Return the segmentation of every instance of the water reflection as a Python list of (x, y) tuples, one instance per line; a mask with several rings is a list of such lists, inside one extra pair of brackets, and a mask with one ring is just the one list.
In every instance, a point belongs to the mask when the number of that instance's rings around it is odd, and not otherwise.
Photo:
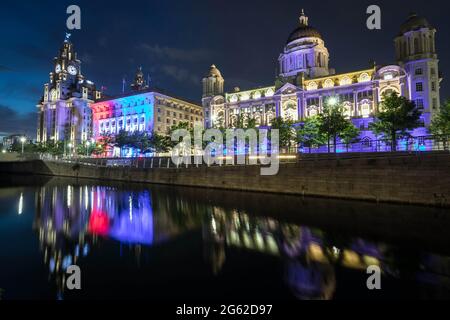
[[(205, 262), (209, 265), (212, 274), (219, 277), (226, 266), (227, 254), (232, 250), (259, 254), (276, 258), (284, 267), (284, 282), (296, 299), (335, 299), (339, 274), (342, 270), (357, 272), (362, 280), (357, 285), (365, 286), (365, 271), (369, 265), (377, 265), (382, 269), (384, 279), (411, 280), (417, 290), (417, 297), (450, 297), (450, 261), (448, 257), (419, 251), (406, 252), (395, 246), (366, 240), (358, 237), (348, 237), (267, 217), (259, 217), (242, 210), (226, 208), (190, 200), (179, 195), (149, 190), (128, 190), (116, 187), (77, 185), (62, 186), (50, 184), (39, 188), (36, 194), (36, 214), (34, 226), (38, 234), (43, 257), (51, 278), (58, 288), (58, 298), (64, 298), (65, 269), (72, 264), (77, 264), (93, 251), (102, 249), (99, 243), (106, 241), (119, 243), (122, 249), (118, 255), (122, 255), (124, 250), (131, 251), (139, 266), (142, 253), (155, 245), (176, 240), (182, 235), (190, 231), (201, 230)], [(267, 278), (278, 275), (267, 274)]]

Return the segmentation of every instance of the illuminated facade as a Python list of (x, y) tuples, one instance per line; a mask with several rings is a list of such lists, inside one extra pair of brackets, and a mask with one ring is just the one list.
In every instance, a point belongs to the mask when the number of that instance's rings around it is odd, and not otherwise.
[(205, 126), (210, 127), (234, 127), (240, 117), (245, 123), (250, 119), (255, 119), (258, 126), (270, 126), (275, 116), (299, 122), (320, 113), (330, 98), (337, 99), (343, 104), (347, 116), (361, 131), (361, 139), (371, 140), (376, 138), (368, 129), (379, 107), (385, 93), (395, 92), (413, 101), (423, 112), (422, 119), (425, 127), (414, 130), (413, 136), (424, 135), (433, 115), (438, 112), (440, 103), (439, 96), (440, 81), (435, 43), (435, 29), (424, 19), (414, 14), (402, 25), (400, 34), (395, 38), (397, 65), (375, 66), (366, 69), (345, 73), (337, 73), (329, 65), (329, 54), (321, 34), (309, 24), (308, 17), (302, 12), (298, 26), (290, 35), (283, 52), (279, 58), (279, 74), (273, 86), (245, 91), (236, 88), (232, 93), (223, 93), (224, 79), (218, 69), (213, 65), (203, 81), (203, 106), (205, 110)]
[(133, 91), (127, 94), (114, 98), (101, 100), (91, 105), (93, 116), (93, 135), (96, 140), (101, 139), (105, 134), (116, 135), (121, 131), (134, 132), (156, 132), (160, 134), (167, 134), (168, 130), (173, 126), (186, 121), (192, 127), (197, 123), (202, 125), (204, 120), (202, 107), (196, 104), (165, 94), (159, 90), (149, 88), (144, 84), (142, 70), (138, 70), (135, 81), (131, 86)]
[(81, 61), (77, 59), (73, 44), (69, 40), (69, 34), (66, 38), (58, 56), (54, 58), (54, 69), (50, 74), (50, 82), (44, 85), (44, 94), (37, 106), (38, 110), (38, 122), (37, 141), (42, 143), (64, 141), (72, 143), (74, 146), (90, 139), (92, 135), (92, 124), (90, 104), (95, 100), (101, 98), (101, 92), (96, 90), (94, 83), (85, 79), (81, 71)]

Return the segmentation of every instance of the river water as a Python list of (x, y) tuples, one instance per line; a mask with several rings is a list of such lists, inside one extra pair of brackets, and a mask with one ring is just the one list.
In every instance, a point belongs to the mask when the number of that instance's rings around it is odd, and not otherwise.
[[(206, 302), (248, 301), (257, 302), (294, 301), (302, 299), (450, 299), (450, 223), (446, 209), (300, 197), (161, 186), (112, 184), (86, 181), (3, 176), (0, 180), (0, 299), (150, 299), (154, 301)], [(67, 267), (77, 264), (81, 271), (81, 290), (67, 290)], [(379, 266), (381, 290), (368, 290), (368, 266)]]

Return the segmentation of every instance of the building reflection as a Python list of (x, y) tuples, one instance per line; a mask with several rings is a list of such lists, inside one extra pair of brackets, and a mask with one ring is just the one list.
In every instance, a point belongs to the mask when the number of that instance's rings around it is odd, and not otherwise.
[(440, 287), (441, 293), (445, 292), (444, 296), (450, 294), (450, 258), (426, 253), (420, 255), (416, 261), (408, 256), (408, 266), (402, 265), (396, 248), (385, 244), (379, 244), (359, 238), (344, 238), (325, 233), (320, 230), (288, 223), (280, 222), (268, 217), (255, 217), (243, 212), (214, 207), (203, 230), (206, 255), (206, 259), (210, 263), (214, 274), (219, 274), (226, 261), (226, 254), (227, 248), (252, 251), (279, 257), (285, 266), (285, 281), (296, 298), (304, 300), (309, 299), (333, 299), (336, 291), (336, 268), (342, 268), (359, 272), (365, 276), (363, 283), (365, 283), (367, 267), (375, 265), (382, 269), (383, 277), (390, 277), (400, 279), (406, 275), (414, 278), (423, 294), (423, 298), (428, 297), (425, 293), (431, 288)]
[(84, 258), (98, 249), (101, 241), (120, 243), (120, 255), (128, 249), (140, 267), (141, 255), (155, 245), (174, 240), (192, 230), (202, 229), (205, 261), (209, 264), (214, 275), (220, 276), (222, 269), (226, 267), (227, 250), (238, 250), (259, 253), (279, 259), (285, 268), (284, 281), (297, 299), (333, 299), (336, 291), (337, 268), (357, 271), (363, 274), (369, 265), (379, 265), (385, 277), (401, 278), (406, 275), (413, 277), (423, 286), (422, 292), (426, 292), (427, 288), (439, 285), (448, 293), (450, 286), (450, 259), (435, 255), (423, 254), (414, 259), (408, 258), (408, 266), (403, 265), (396, 248), (358, 238), (343, 237), (293, 223), (279, 221), (269, 217), (259, 217), (234, 209), (227, 209), (193, 201), (181, 194), (144, 190), (122, 190), (116, 187), (106, 187), (73, 185), (65, 186), (49, 184), (40, 188), (36, 195), (36, 213), (34, 228), (38, 234), (45, 264), (48, 268), (51, 281), (57, 285), (58, 298), (64, 298), (65, 274), (67, 267), (73, 264), (83, 265)]

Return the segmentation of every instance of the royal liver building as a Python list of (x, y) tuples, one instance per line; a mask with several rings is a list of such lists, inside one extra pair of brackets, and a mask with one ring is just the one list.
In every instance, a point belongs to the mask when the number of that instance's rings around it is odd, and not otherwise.
[(346, 114), (361, 131), (361, 139), (366, 140), (376, 139), (368, 129), (370, 123), (374, 120), (373, 116), (379, 107), (385, 93), (395, 92), (414, 101), (423, 112), (422, 119), (425, 127), (415, 130), (414, 136), (424, 135), (433, 115), (437, 113), (440, 105), (439, 94), (439, 85), (440, 81), (435, 41), (436, 30), (426, 20), (414, 14), (401, 26), (400, 32), (394, 40), (397, 64), (383, 66), (374, 66), (370, 68), (346, 73), (337, 73), (329, 65), (329, 52), (319, 31), (310, 25), (307, 17), (302, 11), (298, 27), (289, 35), (288, 40), (279, 58), (279, 73), (274, 86), (243, 91), (236, 88), (234, 92), (224, 93), (224, 79), (218, 69), (213, 65), (208, 74), (203, 80), (203, 106), (205, 110), (205, 123), (207, 127), (217, 126), (234, 127), (239, 116), (246, 121), (251, 118), (255, 119), (258, 125), (270, 126), (272, 119), (278, 116), (296, 121), (300, 121), (320, 113), (324, 105), (330, 98), (337, 99), (344, 105)]
[(90, 105), (95, 100), (101, 98), (101, 92), (96, 90), (95, 84), (83, 77), (81, 70), (81, 61), (77, 59), (73, 44), (69, 40), (70, 35), (68, 35), (65, 40), (59, 52), (58, 56), (54, 58), (53, 70), (50, 73), (49, 83), (44, 85), (43, 95), (37, 106), (38, 110), (38, 122), (37, 141), (43, 143), (64, 141), (67, 143), (71, 143), (75, 146), (92, 138), (92, 113)]

